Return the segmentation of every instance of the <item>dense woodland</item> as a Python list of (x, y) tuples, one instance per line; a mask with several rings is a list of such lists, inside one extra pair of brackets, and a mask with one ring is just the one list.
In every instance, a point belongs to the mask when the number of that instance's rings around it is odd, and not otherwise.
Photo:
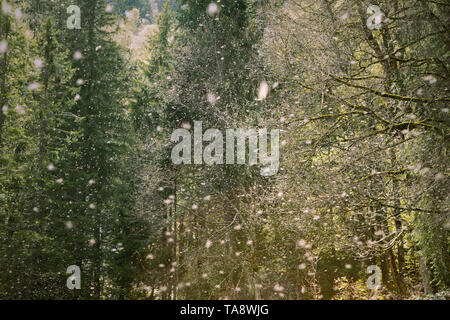
[[(450, 278), (449, 151), (450, 53), (450, 3), (446, 0), (180, 0), (164, 1), (142, 0), (1, 0), (0, 40), (0, 299), (448, 299)], [(277, 175), (261, 177), (259, 165), (173, 165), (171, 133), (178, 128), (191, 128), (194, 121), (203, 121), (203, 128), (280, 128), (280, 167)], [(66, 269), (73, 264), (81, 268), (81, 289), (68, 290)], [(380, 28), (368, 28), (369, 5), (378, 5), (383, 14)], [(81, 8), (81, 29), (67, 28), (70, 4)], [(368, 289), (368, 265), (381, 269), (381, 287)]]

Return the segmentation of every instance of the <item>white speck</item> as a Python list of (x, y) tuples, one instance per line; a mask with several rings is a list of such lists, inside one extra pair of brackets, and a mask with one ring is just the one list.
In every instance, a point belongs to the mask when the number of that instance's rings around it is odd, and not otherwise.
[(19, 114), (24, 114), (25, 112), (24, 108), (22, 106), (18, 105), (17, 105), (15, 109)]
[(219, 9), (217, 4), (213, 2), (209, 4), (207, 10), (208, 15), (213, 16), (216, 14), (217, 14), (218, 10)]
[(30, 83), (28, 86), (28, 90), (30, 90), (30, 91), (38, 89), (40, 86), (41, 85), (37, 82), (32, 82), (34, 83)]
[(48, 170), (51, 171), (55, 170), (55, 166), (53, 164), (49, 164), (47, 167)]
[(208, 276), (208, 274), (207, 273), (203, 273), (202, 276), (202, 278), (207, 278)]
[(96, 51), (98, 51), (103, 47), (100, 45), (96, 47), (95, 50)]
[(205, 196), (204, 199), (205, 201), (209, 201), (211, 198), (211, 196), (209, 195)]
[(81, 52), (80, 51), (76, 51), (73, 56), (74, 59), (77, 60), (81, 59), (83, 56)]
[(183, 122), (182, 127), (187, 130), (191, 129), (191, 125), (188, 123), (184, 123)]
[(64, 179), (60, 178), (56, 180), (57, 183), (61, 183), (64, 181), (62, 180)]
[(284, 287), (278, 284), (277, 283), (274, 287), (274, 290), (278, 292), (280, 292), (284, 290)]
[(215, 104), (220, 98), (221, 97), (217, 97), (215, 94), (211, 93), (208, 93), (207, 96), (207, 100), (211, 105), (215, 105)]
[(91, 185), (95, 183), (95, 180), (91, 179), (88, 181), (89, 186), (90, 185)]
[(348, 13), (345, 13), (341, 16), (341, 20), (346, 20), (348, 17)]
[(67, 221), (65, 224), (66, 228), (68, 229), (72, 229), (73, 227), (73, 223), (71, 221)]
[(109, 13), (113, 11), (113, 6), (110, 4), (108, 4), (105, 9), (105, 11)]
[(89, 240), (89, 245), (91, 246), (95, 244), (96, 242), (96, 240), (92, 238), (92, 239)]
[(145, 257), (148, 259), (153, 260), (154, 258), (153, 254), (149, 254)]
[(345, 267), (347, 269), (351, 269), (352, 267), (352, 265), (350, 264), (346, 264)]
[(39, 58), (38, 58), (34, 60), (34, 64), (35, 68), (42, 68), (43, 66), (43, 61)]
[(429, 84), (433, 84), (437, 82), (437, 80), (434, 76), (430, 75), (423, 77), (423, 80), (428, 82)]
[(16, 19), (19, 19), (19, 21), (22, 17), (22, 13), (20, 9), (18, 8), (16, 9), (15, 10), (15, 15)]
[(237, 224), (234, 228), (234, 230), (239, 230), (243, 227), (242, 226), (238, 224), (238, 226)]
[(81, 99), (81, 96), (78, 94), (76, 94), (74, 98), (75, 101), (77, 101)]
[(95, 204), (91, 204), (93, 203), (89, 204), (89, 208), (91, 209), (95, 209), (96, 208)]
[(4, 1), (2, 3), (2, 12), (6, 15), (8, 15), (11, 11), (11, 6), (8, 2)]
[(269, 91), (269, 86), (267, 82), (266, 81), (262, 81), (260, 84), (258, 91), (258, 98), (255, 100), (260, 101), (264, 100), (267, 98)]
[(36, 207), (34, 207), (33, 210), (36, 214), (37, 213), (39, 212), (39, 209)]
[(194, 204), (193, 206), (192, 204), (192, 209), (194, 210), (198, 209), (198, 205)]
[(83, 84), (84, 83), (83, 79), (78, 79), (76, 82), (77, 85), (79, 86)]
[(206, 248), (210, 248), (212, 245), (212, 241), (208, 239), (206, 242), (205, 246)]
[(8, 111), (8, 106), (4, 105), (2, 108), (2, 111), (4, 115), (7, 115)]
[(301, 263), (299, 266), (299, 269), (302, 270), (306, 268), (306, 264), (305, 263)]
[(245, 243), (248, 245), (252, 245), (253, 243), (253, 241), (251, 240), (249, 240)]

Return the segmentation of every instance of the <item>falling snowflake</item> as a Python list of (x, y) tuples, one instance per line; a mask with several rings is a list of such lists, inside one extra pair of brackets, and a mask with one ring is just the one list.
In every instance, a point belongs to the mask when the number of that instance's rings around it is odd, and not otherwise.
[(80, 51), (76, 51), (73, 56), (74, 59), (77, 60), (81, 59), (83, 56), (81, 52)]
[(267, 82), (266, 81), (262, 81), (260, 84), (258, 91), (258, 98), (255, 100), (260, 101), (264, 100), (267, 98), (269, 91), (269, 86)]
[(24, 114), (25, 112), (24, 108), (22, 106), (18, 105), (17, 105), (15, 109), (17, 113), (18, 112), (20, 114)]
[(207, 96), (207, 100), (211, 105), (215, 105), (216, 103), (216, 102), (221, 98), (212, 93), (208, 93)]
[(16, 9), (15, 10), (15, 15), (16, 19), (20, 20), (21, 19), (23, 15), (21, 10), (18, 8)]
[(8, 2), (4, 1), (2, 3), (2, 12), (6, 15), (7, 15), (11, 13), (11, 8), (12, 10), (11, 6)]
[(28, 90), (32, 91), (38, 89), (40, 86), (41, 85), (37, 82), (33, 82), (28, 85)]
[(434, 76), (430, 75), (423, 77), (423, 80), (428, 82), (429, 84), (433, 84), (437, 82), (437, 80)]
[(207, 10), (208, 15), (212, 16), (216, 15), (219, 9), (218, 5), (214, 2), (213, 2), (208, 5)]
[(274, 287), (274, 290), (278, 292), (280, 292), (284, 290), (284, 287), (278, 284), (277, 283)]
[(39, 58), (38, 58), (34, 60), (34, 64), (35, 68), (42, 68), (43, 66), (43, 61)]

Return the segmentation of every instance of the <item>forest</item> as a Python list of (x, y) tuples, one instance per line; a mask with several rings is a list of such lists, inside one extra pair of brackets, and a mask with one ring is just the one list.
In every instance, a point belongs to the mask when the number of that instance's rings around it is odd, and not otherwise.
[[(0, 0), (0, 299), (97, 300), (322, 300), (450, 300), (449, 126), (450, 84), (450, 1), (444, 0)], [(268, 154), (278, 157), (277, 170), (263, 175)], [(187, 147), (179, 148), (178, 142), (192, 136)], [(223, 162), (216, 156), (223, 151)]]

